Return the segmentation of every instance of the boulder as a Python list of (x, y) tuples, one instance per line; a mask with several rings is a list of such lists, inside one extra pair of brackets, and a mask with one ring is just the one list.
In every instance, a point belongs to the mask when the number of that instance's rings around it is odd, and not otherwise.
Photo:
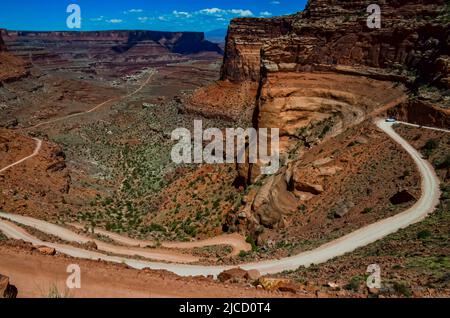
[(229, 282), (242, 283), (250, 281), (253, 281), (258, 279), (260, 275), (258, 271), (253, 270), (251, 271), (247, 271), (240, 268), (234, 268), (221, 272), (217, 277), (220, 282)]
[(342, 218), (346, 215), (347, 215), (350, 210), (354, 207), (354, 204), (352, 202), (348, 202), (342, 201), (335, 206), (334, 211), (334, 217), (337, 218)]
[(239, 268), (234, 268), (224, 271), (217, 276), (218, 280), (223, 283), (232, 281), (233, 282), (237, 283), (238, 282), (245, 282), (249, 280), (249, 275), (247, 271), (242, 269), (242, 268), (237, 267)]
[(290, 279), (274, 278), (267, 277), (263, 277), (259, 279), (259, 285), (261, 285), (265, 290), (270, 291), (276, 291), (287, 292), (296, 293), (298, 289), (298, 288)]
[(283, 175), (270, 176), (266, 182), (259, 190), (252, 205), (252, 210), (254, 211), (254, 215), (259, 224), (268, 228), (272, 228), (276, 229), (285, 227), (284, 216), (294, 213), (297, 209), (298, 205), (298, 201), (294, 194), (288, 190), (288, 185)]
[(295, 185), (296, 190), (300, 191), (301, 192), (306, 192), (316, 195), (320, 194), (324, 192), (323, 186), (318, 184), (313, 184), (306, 181), (297, 181)]
[(85, 243), (84, 242), (83, 246), (88, 249), (90, 249), (97, 250), (98, 248), (97, 244), (93, 241), (90, 241)]
[(254, 281), (258, 280), (261, 276), (260, 272), (257, 270), (251, 270), (247, 271), (247, 272), (250, 280)]
[(4, 276), (0, 274), (0, 298), (16, 298), (18, 293), (17, 289), (15, 286), (11, 285), (9, 281), (9, 277), (5, 276)]
[(39, 247), (37, 249), (41, 254), (45, 255), (54, 256), (56, 254), (56, 250), (54, 248), (43, 246)]

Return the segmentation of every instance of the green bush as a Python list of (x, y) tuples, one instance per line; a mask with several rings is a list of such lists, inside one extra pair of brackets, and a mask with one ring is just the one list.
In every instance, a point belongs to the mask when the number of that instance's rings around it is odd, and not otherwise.
[(348, 284), (347, 284), (345, 288), (348, 290), (357, 291), (360, 289), (361, 284), (363, 280), (364, 279), (360, 276), (354, 276), (356, 277), (352, 277), (352, 278)]
[(147, 228), (149, 232), (166, 232), (165, 228), (162, 226), (156, 223), (153, 223)]
[(439, 142), (438, 141), (433, 139), (429, 139), (422, 148), (424, 155), (427, 157), (431, 156), (431, 155), (435, 149), (439, 146)]
[(373, 211), (373, 209), (371, 208), (365, 208), (362, 212), (362, 214), (367, 214)]
[(403, 282), (394, 282), (393, 287), (396, 292), (406, 297), (411, 297), (412, 293), (411, 294), (411, 290), (407, 283)]
[(247, 236), (246, 238), (246, 242), (250, 244), (252, 248), (252, 251), (258, 251), (258, 246), (256, 244), (255, 239), (251, 236)]
[(435, 168), (440, 169), (446, 169), (450, 168), (450, 155), (447, 155), (446, 157), (440, 160), (436, 160), (434, 163)]
[(431, 233), (429, 230), (422, 230), (424, 231), (420, 231), (417, 235), (417, 238), (421, 240), (424, 240), (430, 238), (432, 234)]
[(244, 258), (249, 254), (245, 251), (240, 251), (238, 256), (241, 258)]

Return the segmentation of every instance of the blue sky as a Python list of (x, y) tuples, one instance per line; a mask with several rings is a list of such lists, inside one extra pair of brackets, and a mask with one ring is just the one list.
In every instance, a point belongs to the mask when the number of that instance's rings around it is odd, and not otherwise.
[(231, 18), (238, 17), (266, 17), (289, 14), (303, 10), (306, 0), (157, 0), (108, 0), (33, 0), (11, 1), (0, 1), (0, 28), (19, 30), (67, 30), (66, 21), (68, 14), (65, 10), (69, 4), (77, 4), (81, 7), (82, 27), (80, 31), (119, 29), (138, 29), (180, 31), (208, 31), (216, 29), (226, 28)]

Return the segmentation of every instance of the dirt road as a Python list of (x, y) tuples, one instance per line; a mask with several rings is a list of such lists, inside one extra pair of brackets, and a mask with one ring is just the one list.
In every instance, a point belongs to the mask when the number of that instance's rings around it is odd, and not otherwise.
[[(251, 251), (251, 245), (245, 241), (245, 238), (241, 235), (237, 233), (225, 234), (212, 238), (198, 241), (186, 242), (160, 242), (161, 247), (181, 249), (190, 249), (211, 246), (226, 245), (231, 246), (233, 250), (231, 254), (234, 255), (238, 255), (240, 251)], [(154, 246), (155, 242), (134, 239), (104, 230), (95, 228), (93, 232), (107, 237), (120, 244), (135, 247), (143, 247)], [(70, 223), (69, 225), (79, 229), (84, 229), (84, 226), (74, 223)]]
[[(63, 256), (47, 256), (28, 252), (19, 248), (4, 247), (0, 246), (0, 272), (10, 278), (11, 283), (19, 289), (18, 297), (37, 298), (55, 296), (50, 290), (56, 287), (60, 295), (68, 297), (107, 298), (145, 298), (149, 297), (156, 298), (180, 297), (187, 298), (253, 298), (276, 297), (292, 297), (292, 294), (271, 293), (250, 287), (225, 285), (205, 279), (181, 278), (169, 273), (150, 271), (138, 271), (126, 268), (122, 265), (102, 262), (78, 259), (73, 259)], [(71, 264), (78, 264), (81, 270), (81, 289), (67, 290), (66, 281), (68, 277), (67, 268)]]
[(32, 154), (24, 158), (1, 169), (0, 168), (0, 173), (2, 173), (17, 165), (21, 164), (23, 162), (32, 158), (38, 154), (41, 149), (42, 145), (42, 140), (35, 138), (32, 139), (36, 142), (36, 146)]
[(99, 109), (105, 105), (109, 103), (119, 101), (126, 98), (130, 97), (136, 94), (142, 90), (150, 81), (157, 72), (152, 70), (147, 78), (137, 89), (132, 92), (122, 96), (112, 98), (103, 102), (98, 104), (92, 108), (86, 111), (72, 114), (58, 118), (39, 123), (33, 126), (26, 128), (28, 130), (40, 127), (46, 125), (67, 120), (73, 118), (81, 116), (87, 114), (91, 113)]
[[(377, 120), (376, 125), (396, 142), (404, 148), (413, 159), (419, 170), (422, 180), (422, 196), (414, 206), (407, 210), (394, 216), (364, 227), (343, 237), (328, 243), (316, 249), (298, 254), (294, 256), (277, 260), (271, 260), (241, 265), (243, 269), (256, 269), (263, 274), (269, 274), (289, 270), (294, 270), (300, 266), (307, 266), (325, 262), (331, 259), (353, 251), (358, 248), (365, 246), (399, 230), (424, 219), (429, 214), (433, 212), (439, 201), (440, 193), (440, 183), (432, 166), (410, 145), (392, 129), (393, 123), (388, 123), (383, 120)], [(168, 270), (182, 276), (211, 275), (215, 276), (224, 270), (230, 268), (229, 266), (210, 266), (175, 264), (168, 264), (135, 260), (108, 256), (88, 251), (81, 251), (72, 247), (62, 246), (51, 244), (59, 252), (71, 256), (92, 259), (101, 259), (106, 261), (121, 262), (138, 269), (147, 268)], [(8, 236), (33, 243), (33, 238), (16, 230), (4, 222), (0, 220), (0, 229)], [(22, 217), (16, 215), (1, 213), (0, 216), (22, 223)], [(50, 231), (45, 232), (58, 236), (62, 233)], [(31, 219), (38, 224), (43, 221)]]

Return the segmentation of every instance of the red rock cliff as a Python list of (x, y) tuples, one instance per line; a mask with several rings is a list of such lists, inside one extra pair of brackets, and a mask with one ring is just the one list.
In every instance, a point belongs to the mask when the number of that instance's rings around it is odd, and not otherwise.
[(20, 78), (26, 75), (27, 73), (25, 66), (25, 63), (21, 59), (14, 56), (7, 52), (6, 46), (2, 38), (1, 33), (2, 35), (2, 31), (0, 28), (0, 85), (4, 82), (12, 81), (16, 79)]
[[(234, 19), (229, 29), (222, 71), (222, 79), (238, 83), (253, 81), (259, 85), (253, 122), (256, 127), (280, 128), (280, 146), (282, 167), (278, 174), (266, 178), (261, 186), (246, 199), (246, 206), (234, 214), (230, 214), (226, 225), (231, 229), (241, 228), (257, 237), (260, 229), (274, 229), (286, 227), (301, 204), (306, 205), (324, 190), (323, 184), (315, 179), (314, 173), (306, 173), (301, 161), (304, 155), (328, 139), (336, 137), (368, 119), (397, 106), (396, 115), (412, 118), (419, 113), (417, 108), (425, 103), (436, 104), (433, 123), (448, 123), (448, 119), (443, 118), (447, 112), (439, 108), (449, 108), (450, 70), (449, 44), (450, 40), (450, 6), (442, 0), (400, 0), (386, 1), (381, 5), (381, 29), (370, 29), (367, 24), (368, 17), (367, 8), (373, 1), (369, 0), (351, 1), (347, 0), (310, 0), (305, 11), (285, 18), (265, 19)], [(248, 184), (257, 184), (261, 179), (259, 165), (241, 165), (239, 169), (240, 177)], [(408, 94), (422, 100), (413, 112), (400, 105), (410, 105)]]
[(258, 81), (260, 77), (261, 56), (260, 51), (263, 45), (271, 39), (275, 39), (287, 34), (292, 31), (292, 17), (283, 17), (272, 19), (253, 19), (249, 18), (235, 19), (231, 22), (228, 32), (226, 44), (224, 61), (221, 72), (221, 78), (224, 80), (230, 80), (236, 82), (240, 82), (245, 80)]
[(251, 80), (256, 81), (266, 72), (309, 70), (325, 66), (360, 66), (408, 72), (418, 72), (424, 79), (449, 88), (449, 46), (450, 30), (448, 22), (449, 5), (443, 0), (404, 0), (390, 1), (381, 5), (381, 13), (382, 25), (381, 29), (371, 29), (367, 27), (367, 7), (374, 1), (322, 0), (310, 0), (304, 12), (286, 18), (264, 19), (233, 19), (229, 30), (221, 78), (233, 81)]

